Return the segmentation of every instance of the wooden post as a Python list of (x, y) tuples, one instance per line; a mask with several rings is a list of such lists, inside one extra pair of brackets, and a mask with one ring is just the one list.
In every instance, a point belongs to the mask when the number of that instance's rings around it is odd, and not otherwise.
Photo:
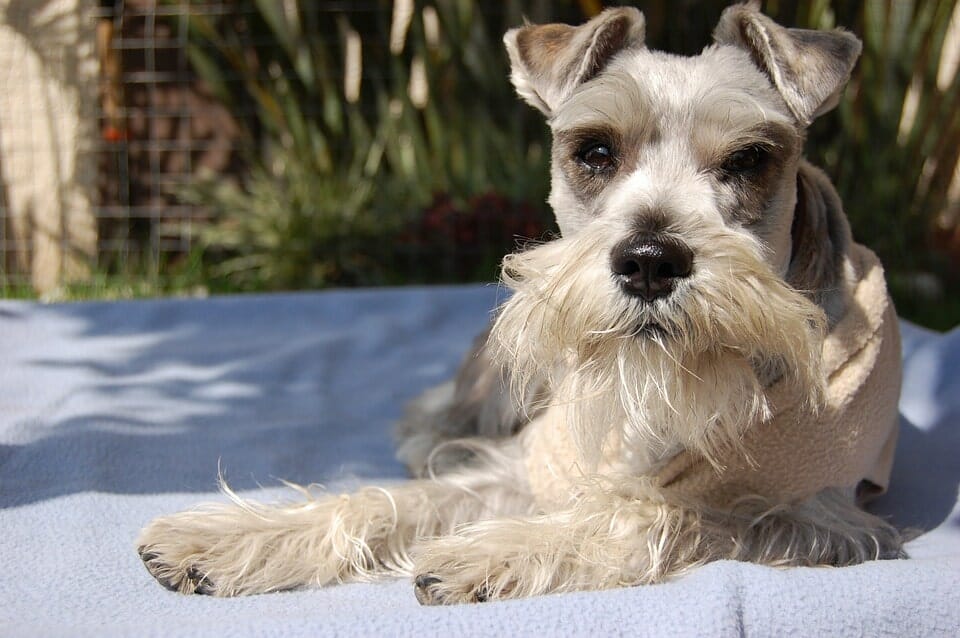
[(2, 176), (12, 241), (18, 246), (16, 265), (22, 272), (29, 272), (32, 285), (40, 295), (53, 295), (61, 284), (87, 277), (96, 259), (97, 227), (94, 206), (96, 182), (97, 87), (98, 79), (95, 36), (94, 0), (49, 0), (41, 4), (30, 0), (0, 0), (0, 87), (0, 147)]

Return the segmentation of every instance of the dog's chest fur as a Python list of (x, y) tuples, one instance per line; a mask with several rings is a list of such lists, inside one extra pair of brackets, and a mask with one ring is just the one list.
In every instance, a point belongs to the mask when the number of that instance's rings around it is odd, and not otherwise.
[(821, 345), (821, 360), (827, 379), (822, 407), (814, 409), (786, 383), (774, 382), (765, 391), (771, 402), (771, 415), (744, 434), (743, 446), (715, 459), (713, 463), (684, 449), (683, 443), (667, 431), (653, 431), (645, 440), (630, 439), (628, 418), (608, 429), (600, 455), (585, 455), (569, 427), (569, 406), (560, 400), (539, 412), (521, 432), (526, 472), (532, 492), (545, 510), (561, 506), (578, 496), (578, 484), (588, 475), (631, 478), (645, 477), (660, 489), (672, 489), (688, 500), (723, 508), (746, 492), (785, 502), (801, 500), (831, 486), (854, 486), (866, 479), (869, 489), (885, 488), (897, 439), (897, 406), (900, 369), (900, 348), (896, 316), (887, 296), (881, 265), (869, 250), (856, 244), (848, 257), (843, 295), (849, 311), (830, 328)]

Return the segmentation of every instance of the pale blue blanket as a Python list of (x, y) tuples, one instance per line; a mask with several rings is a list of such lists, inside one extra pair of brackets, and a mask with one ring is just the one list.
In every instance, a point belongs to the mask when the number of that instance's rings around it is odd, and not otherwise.
[(218, 463), (232, 486), (250, 494), (265, 485), (268, 498), (280, 496), (279, 479), (344, 488), (362, 481), (398, 480), (405, 471), (394, 459), (390, 428), (405, 402), (426, 387), (449, 376), (500, 295), (495, 287), (374, 290), (182, 300), (44, 305), (0, 300), (0, 636), (321, 636), (326, 635), (441, 636), (670, 635), (723, 636), (958, 635), (960, 623), (960, 329), (942, 337), (904, 324), (905, 377), (902, 434), (891, 491), (873, 510), (926, 532), (909, 545), (911, 560), (874, 562), (851, 568), (778, 570), (731, 562), (715, 563), (666, 585), (445, 608), (420, 608), (407, 581), (350, 585), (236, 599), (179, 596), (161, 588), (145, 571), (132, 545), (140, 527), (152, 517), (217, 498)]

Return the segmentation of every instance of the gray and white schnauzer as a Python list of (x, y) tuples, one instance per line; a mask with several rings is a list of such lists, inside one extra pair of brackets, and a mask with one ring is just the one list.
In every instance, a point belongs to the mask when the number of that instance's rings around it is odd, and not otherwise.
[(825, 176), (801, 157), (805, 130), (814, 118), (834, 107), (861, 49), (858, 39), (844, 30), (818, 31), (782, 28), (751, 3), (727, 8), (714, 32), (714, 43), (692, 58), (646, 49), (643, 14), (633, 8), (608, 9), (582, 26), (526, 25), (505, 35), (518, 95), (544, 113), (553, 133), (551, 197), (562, 237), (505, 258), (502, 279), (513, 291), (452, 382), (421, 396), (399, 428), (401, 457), (419, 478), (399, 485), (366, 488), (349, 495), (306, 496), (302, 504), (262, 505), (232, 496), (231, 502), (159, 518), (143, 530), (137, 545), (147, 568), (161, 583), (179, 592), (228, 596), (398, 575), (413, 577), (417, 599), (426, 604), (460, 603), (661, 582), (710, 561), (728, 558), (775, 566), (844, 565), (903, 555), (898, 530), (857, 506), (886, 487), (896, 440), (900, 366), (897, 322), (876, 256), (853, 240), (837, 194)]

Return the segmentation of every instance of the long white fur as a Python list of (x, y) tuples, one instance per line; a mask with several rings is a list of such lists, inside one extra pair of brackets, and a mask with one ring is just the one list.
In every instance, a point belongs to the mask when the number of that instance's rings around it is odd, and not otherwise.
[(533, 500), (520, 469), (519, 447), (516, 443), (496, 446), (465, 442), (474, 454), (473, 466), (444, 476), (390, 486), (365, 488), (351, 494), (314, 496), (307, 488), (298, 488), (303, 502), (265, 505), (240, 497), (224, 483), (220, 484), (230, 503), (208, 505), (157, 519), (144, 529), (137, 541), (145, 562), (156, 578), (181, 593), (205, 593), (228, 596), (278, 591), (300, 586), (372, 579), (386, 575), (410, 575), (415, 572), (411, 549), (430, 538), (453, 533), (460, 524), (500, 515), (521, 515), (533, 512)]
[(738, 447), (741, 432), (769, 418), (771, 413), (757, 369), (777, 371), (785, 382), (797, 386), (815, 412), (821, 401), (824, 381), (819, 364), (824, 316), (819, 308), (772, 273), (763, 259), (761, 249), (748, 235), (702, 221), (687, 229), (678, 221), (670, 229), (686, 242), (709, 268), (699, 268), (669, 297), (648, 305), (621, 293), (605, 265), (614, 240), (619, 236), (597, 221), (573, 238), (560, 239), (505, 258), (503, 280), (516, 291), (497, 316), (491, 337), (494, 355), (508, 369), (518, 405), (530, 404), (526, 390), (546, 378), (551, 402), (567, 406), (566, 420), (574, 434), (584, 468), (595, 468), (611, 429), (618, 428), (624, 450), (643, 451), (647, 462), (632, 468), (637, 474), (650, 470), (649, 462), (686, 448), (697, 452), (715, 464), (720, 453)]

